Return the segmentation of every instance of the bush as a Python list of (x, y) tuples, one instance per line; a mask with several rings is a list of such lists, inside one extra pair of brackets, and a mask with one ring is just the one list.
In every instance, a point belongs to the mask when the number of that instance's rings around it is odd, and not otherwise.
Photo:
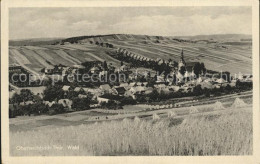
[(65, 109), (62, 104), (53, 104), (49, 109), (49, 114), (52, 114), (50, 115), (55, 114), (65, 113), (66, 110)]
[(30, 108), (30, 112), (33, 114), (38, 115), (43, 114), (48, 112), (48, 108), (47, 105), (46, 105), (42, 103), (38, 102), (39, 103), (31, 104)]
[(135, 105), (137, 103), (136, 100), (135, 100), (131, 97), (124, 97), (121, 101), (121, 105)]
[(122, 106), (120, 104), (113, 100), (109, 100), (108, 102), (103, 102), (99, 105), (101, 105), (101, 108), (108, 109), (114, 109), (114, 110), (118, 109), (122, 109)]
[(44, 95), (43, 99), (46, 101), (52, 101), (62, 99), (64, 95), (64, 91), (62, 90), (62, 86), (60, 85), (49, 85), (44, 91)]
[(71, 101), (73, 102), (72, 107), (74, 109), (78, 111), (85, 110), (86, 110), (90, 109), (90, 100), (87, 98), (75, 98)]

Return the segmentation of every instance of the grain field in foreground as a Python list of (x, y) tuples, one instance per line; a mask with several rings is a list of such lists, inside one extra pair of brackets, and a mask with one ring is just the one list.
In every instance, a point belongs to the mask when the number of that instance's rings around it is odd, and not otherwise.
[[(181, 118), (168, 117), (157, 120), (145, 120), (137, 118), (133, 119), (125, 119), (121, 121), (114, 121), (83, 125), (78, 126), (48, 129), (39, 131), (15, 132), (10, 132), (10, 153), (15, 156), (44, 155), (48, 156), (65, 155), (155, 155), (243, 155), (248, 155), (252, 154), (252, 136), (253, 132), (252, 127), (252, 107), (247, 107), (243, 108), (232, 108), (216, 113), (195, 115)], [(16, 146), (29, 147), (34, 148), (38, 146), (44, 147), (49, 146), (50, 150), (18, 150)], [(67, 147), (75, 145), (80, 147), (72, 150)], [(63, 147), (61, 150), (55, 149), (55, 146)]]

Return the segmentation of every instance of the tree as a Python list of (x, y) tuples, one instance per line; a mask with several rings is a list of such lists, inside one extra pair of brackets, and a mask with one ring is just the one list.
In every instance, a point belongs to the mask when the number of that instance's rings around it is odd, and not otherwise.
[(62, 99), (64, 95), (64, 91), (62, 90), (62, 86), (60, 85), (49, 85), (44, 91), (43, 93), (44, 95), (43, 99), (46, 101), (52, 101)]
[(120, 65), (123, 66), (124, 64), (122, 60)]
[(90, 109), (90, 99), (86, 98), (81, 98), (75, 97), (77, 98), (73, 98), (72, 101), (73, 102), (72, 107), (73, 108), (77, 110), (85, 110)]
[(174, 64), (173, 64), (176, 69), (178, 66), (178, 62), (174, 61)]
[(232, 87), (228, 84), (225, 88), (225, 91), (229, 92), (228, 93), (232, 91)]
[(155, 88), (152, 92), (151, 94), (150, 92), (149, 98), (150, 96), (150, 100), (154, 101), (158, 100), (159, 96), (159, 94), (157, 90)]
[(22, 89), (20, 92), (20, 96), (23, 101), (26, 101), (33, 100), (33, 92), (32, 94), (31, 90), (27, 89)]
[(182, 66), (179, 71), (183, 76), (186, 70), (184, 66)]
[(155, 85), (156, 81), (156, 79), (154, 78), (148, 78), (147, 81), (148, 82), (147, 86), (149, 87), (153, 87)]
[(136, 100), (135, 100), (131, 97), (124, 97), (121, 101), (121, 105), (135, 105), (136, 104)]
[(45, 71), (45, 68), (43, 68), (39, 71), (42, 73), (46, 72)]
[(31, 107), (31, 113), (36, 114), (34, 115), (38, 115), (43, 114), (48, 112), (48, 107), (44, 104), (40, 102), (36, 102), (38, 103), (32, 104), (31, 105), (30, 109)]
[(68, 92), (67, 97), (68, 99), (72, 99), (78, 97), (79, 93), (73, 90), (72, 90)]
[(117, 103), (117, 102), (113, 100), (109, 100), (108, 102), (103, 102), (101, 103), (101, 107), (107, 109), (120, 109), (123, 107)]
[(104, 70), (108, 70), (107, 62), (105, 61), (104, 60), (103, 65)]
[(207, 88), (205, 88), (203, 92), (204, 92), (205, 97), (210, 97), (210, 90)]
[(194, 87), (193, 92), (195, 96), (198, 96), (202, 94), (203, 92), (202, 87), (201, 89), (201, 85), (198, 85)]
[(53, 104), (50, 108), (49, 110), (50, 114), (58, 114), (66, 112), (65, 111), (65, 109), (63, 105), (61, 104)]
[(201, 66), (201, 71), (204, 75), (206, 73), (206, 69), (204, 63), (202, 61), (200, 68)]
[(201, 73), (201, 64), (200, 63), (196, 63), (193, 69), (194, 73), (196, 76), (196, 77), (200, 77), (199, 76)]
[(231, 80), (230, 72), (226, 71), (227, 72), (222, 72), (221, 74), (221, 78), (222, 78), (228, 82), (232, 81)]
[(10, 103), (15, 104), (16, 103), (20, 104), (23, 100), (21, 96), (19, 94), (15, 93), (14, 94), (10, 100)]

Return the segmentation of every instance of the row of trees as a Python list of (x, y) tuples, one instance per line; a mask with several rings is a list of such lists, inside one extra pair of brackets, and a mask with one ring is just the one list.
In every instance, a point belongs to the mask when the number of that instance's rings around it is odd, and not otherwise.
[(37, 102), (33, 104), (23, 105), (13, 104), (9, 105), (9, 118), (13, 118), (17, 116), (29, 115), (35, 115), (50, 114), (48, 115), (58, 114), (66, 112), (66, 110), (62, 104), (54, 104), (50, 107), (42, 102)]
[[(114, 47), (113, 44), (107, 43), (105, 43), (101, 42), (101, 43), (97, 41), (96, 40), (95, 44), (99, 46), (109, 48), (113, 48)], [(90, 44), (94, 44), (95, 43), (92, 41), (90, 41)]]
[(201, 85), (198, 85), (194, 87), (192, 91), (186, 92), (179, 91), (175, 92), (166, 93), (162, 91), (163, 92), (159, 92), (155, 89), (153, 90), (151, 94), (145, 96), (143, 95), (138, 95), (136, 101), (139, 102), (158, 102), (174, 98), (179, 98), (193, 96), (202, 96), (206, 97), (215, 96), (219, 96), (224, 94), (237, 93), (244, 91), (251, 90), (252, 88), (252, 83), (250, 82), (241, 82), (239, 81), (236, 83), (236, 87), (231, 87), (230, 85), (224, 86), (226, 87), (221, 86), (220, 88), (216, 88), (210, 89), (206, 88), (202, 89)]
[[(164, 73), (165, 74), (169, 74), (171, 72), (172, 68), (169, 64), (164, 61), (163, 62), (162, 64), (157, 63), (159, 62), (153, 61), (148, 61), (136, 59), (132, 57), (124, 55), (125, 54), (119, 52), (115, 54), (117, 55), (113, 55), (113, 57), (121, 61), (128, 62), (126, 63), (131, 63), (131, 67), (143, 67), (152, 69), (159, 72), (161, 74), (163, 71)], [(174, 61), (174, 65), (177, 66), (178, 66), (178, 63)], [(172, 59), (168, 60), (171, 61), (171, 60)]]

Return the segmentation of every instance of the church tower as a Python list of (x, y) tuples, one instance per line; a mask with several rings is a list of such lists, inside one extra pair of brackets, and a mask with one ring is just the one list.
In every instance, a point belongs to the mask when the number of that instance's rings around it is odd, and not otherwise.
[(183, 65), (185, 67), (186, 64), (184, 59), (183, 48), (181, 52), (181, 57), (179, 62), (178, 64), (179, 70)]

